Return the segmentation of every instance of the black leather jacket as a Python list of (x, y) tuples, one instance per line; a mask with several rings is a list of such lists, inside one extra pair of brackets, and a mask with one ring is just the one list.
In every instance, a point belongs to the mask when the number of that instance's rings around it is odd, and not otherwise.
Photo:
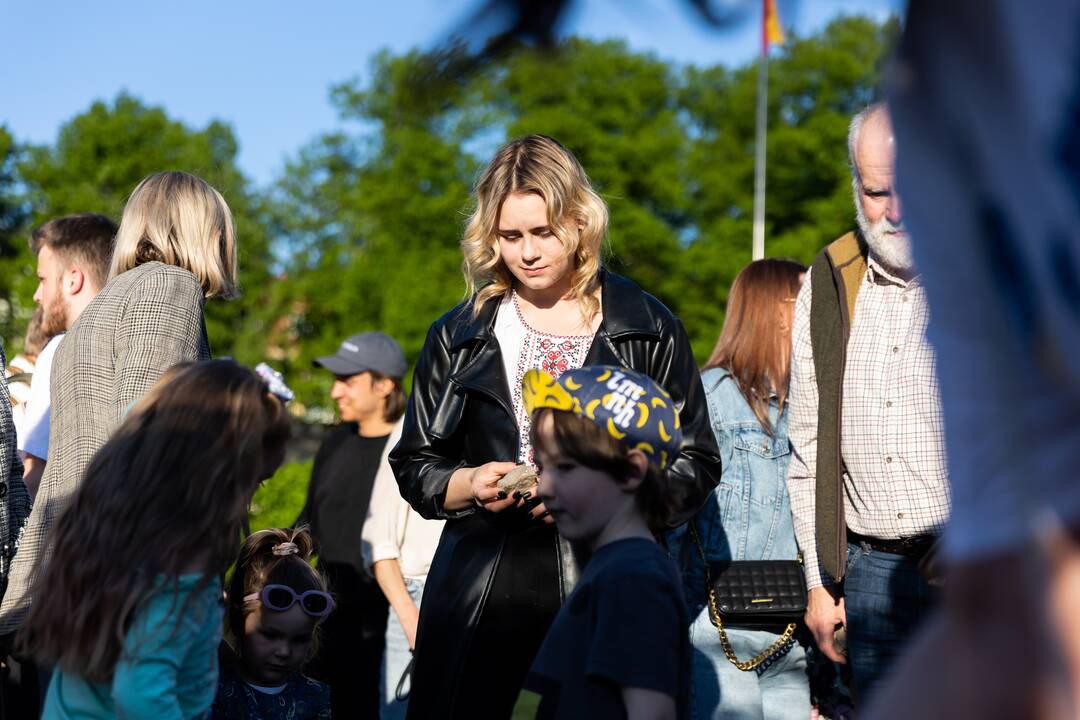
[[(441, 672), (414, 678), (409, 717), (442, 717), (448, 714), (473, 630), (482, 610), (510, 525), (532, 522), (523, 514), (491, 513), (475, 508), (449, 512), (442, 506), (450, 477), (457, 468), (478, 466), (491, 461), (517, 461), (519, 438), (504, 366), (493, 326), (499, 299), (488, 301), (474, 319), (471, 315), (472, 300), (459, 304), (432, 325), (415, 369), (413, 387), (400, 440), (389, 456), (403, 496), (422, 516), (447, 520), (425, 587), (425, 597), (418, 630), (417, 671), (434, 655)], [(670, 482), (677, 488), (678, 525), (696, 512), (720, 478), (721, 467), (699, 375), (682, 323), (661, 303), (624, 277), (601, 271), (603, 320), (584, 363), (623, 366), (646, 373), (664, 387), (678, 403), (685, 444), (670, 472)], [(570, 591), (568, 582), (562, 583), (563, 598)]]

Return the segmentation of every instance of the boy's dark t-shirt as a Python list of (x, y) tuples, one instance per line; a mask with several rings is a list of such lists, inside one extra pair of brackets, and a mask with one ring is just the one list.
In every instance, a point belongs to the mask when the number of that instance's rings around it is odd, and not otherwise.
[(591, 720), (627, 717), (621, 695), (622, 687), (648, 688), (675, 698), (679, 717), (686, 717), (689, 702), (690, 662), (687, 613), (680, 579), (674, 563), (656, 543), (638, 537), (609, 543), (596, 551), (586, 566), (577, 585), (555, 619), (532, 666), (518, 704), (521, 709), (537, 707), (531, 716), (539, 719), (587, 717)]

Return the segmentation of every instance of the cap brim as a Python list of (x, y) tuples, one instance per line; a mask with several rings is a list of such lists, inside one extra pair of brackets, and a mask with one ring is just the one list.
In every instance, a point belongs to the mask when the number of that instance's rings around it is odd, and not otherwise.
[(550, 408), (558, 410), (572, 411), (574, 407), (574, 400), (565, 388), (549, 374), (540, 369), (531, 369), (522, 378), (522, 398), (527, 413), (531, 414), (541, 408)]
[(329, 356), (322, 356), (313, 360), (313, 365), (323, 368), (334, 374), (343, 376), (352, 375), (364, 372), (365, 368), (356, 363), (352, 362), (335, 355)]

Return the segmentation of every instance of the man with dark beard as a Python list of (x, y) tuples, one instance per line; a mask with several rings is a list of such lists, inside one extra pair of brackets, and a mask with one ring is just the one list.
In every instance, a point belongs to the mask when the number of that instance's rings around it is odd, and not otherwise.
[(18, 438), (18, 449), (24, 453), (25, 474), (24, 479), (32, 498), (35, 494), (48, 458), (50, 415), (50, 374), (53, 355), (66, 332), (95, 297), (107, 280), (117, 226), (108, 218), (94, 213), (81, 213), (53, 219), (32, 230), (29, 247), (37, 256), (37, 275), (39, 282), (34, 298), (43, 311), (42, 332), (52, 338), (39, 355), (25, 413), (24, 434)]
[(846, 660), (850, 662), (857, 701), (863, 704), (935, 601), (935, 591), (923, 578), (918, 567), (944, 526), (949, 514), (949, 492), (943, 440), (943, 425), (933, 352), (925, 337), (929, 314), (924, 289), (914, 263), (894, 182), (895, 144), (887, 107), (879, 103), (854, 116), (848, 139), (858, 227), (820, 252), (797, 299), (793, 332), (789, 433), (792, 451), (788, 482), (797, 539), (804, 556), (809, 593), (806, 623), (824, 654), (841, 663), (845, 657), (833, 634), (846, 627)]
[[(42, 311), (42, 332), (51, 339), (38, 356), (22, 425), (24, 432), (17, 437), (17, 448), (24, 453), (24, 488), (9, 480), (12, 492), (6, 493), (9, 502), (20, 493), (26, 497), (27, 508), (19, 514), (9, 510), (8, 515), (18, 518), (18, 526), (8, 532), (11, 537), (4, 546), (3, 568), (5, 584), (9, 563), (29, 511), (29, 501), (36, 494), (48, 457), (51, 415), (50, 383), (52, 360), (61, 341), (83, 311), (97, 295), (107, 280), (117, 226), (108, 218), (98, 214), (82, 213), (52, 219), (34, 229), (29, 242), (30, 248), (37, 256), (37, 275), (39, 282), (34, 298)], [(48, 675), (27, 659), (9, 655), (13, 638), (10, 633), (0, 637), (0, 648), (4, 667), (1, 715), (5, 717), (35, 717)]]

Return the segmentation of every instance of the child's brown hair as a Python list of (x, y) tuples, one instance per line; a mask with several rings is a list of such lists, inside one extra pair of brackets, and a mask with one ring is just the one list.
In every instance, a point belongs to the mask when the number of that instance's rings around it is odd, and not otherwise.
[(20, 646), (40, 660), (95, 683), (109, 682), (120, 657), (127, 628), (162, 576), (175, 587), (181, 574), (199, 573), (202, 588), (224, 573), (232, 559), (250, 499), (269, 462), (288, 437), (288, 417), (280, 401), (268, 393), (262, 380), (251, 370), (229, 359), (195, 363), (167, 373), (132, 410), (91, 462), (81, 484), (49, 535), (55, 552), (33, 586), (34, 602), (19, 637)]
[(299, 594), (309, 590), (328, 591), (326, 580), (310, 563), (314, 550), (314, 542), (305, 525), (291, 529), (274, 528), (258, 531), (248, 537), (241, 548), (229, 585), (226, 618), (230, 632), (238, 649), (241, 645), (246, 617), (260, 606), (258, 598), (245, 602), (244, 597), (259, 593), (266, 584), (281, 584), (289, 587)]
[[(630, 476), (635, 470), (629, 459), (631, 449), (613, 437), (604, 429), (587, 418), (565, 411), (543, 408), (534, 412), (530, 432), (530, 440), (534, 449), (549, 454), (560, 453), (587, 467), (607, 473), (618, 481)], [(674, 513), (675, 499), (671, 493), (666, 472), (650, 462), (645, 477), (634, 494), (637, 506), (649, 527), (655, 534), (664, 530)], [(544, 420), (549, 414), (552, 420), (554, 447), (545, 445), (548, 439), (537, 430), (544, 425)]]

